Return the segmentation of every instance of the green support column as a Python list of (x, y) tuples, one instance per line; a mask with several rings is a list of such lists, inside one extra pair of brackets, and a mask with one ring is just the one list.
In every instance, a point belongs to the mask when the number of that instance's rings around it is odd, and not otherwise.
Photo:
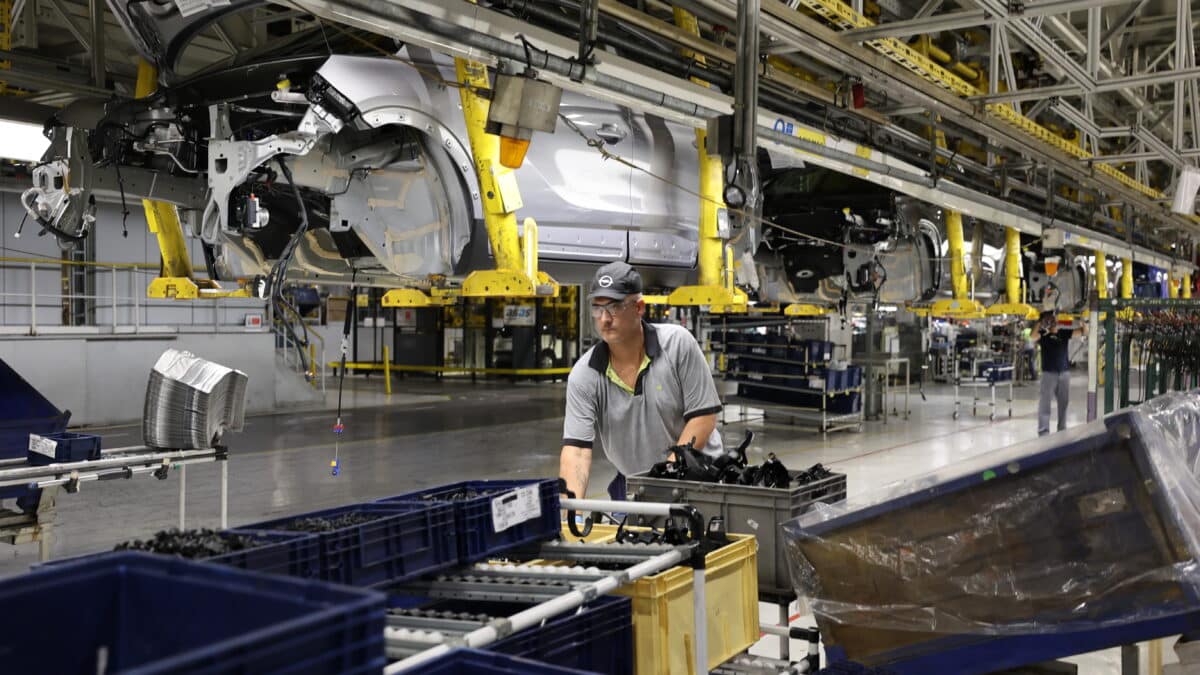
[[(1104, 415), (1114, 411), (1114, 393), (1118, 372), (1116, 358), (1116, 312), (1114, 307), (1105, 313), (1104, 381), (1105, 390), (1104, 399)], [(1124, 373), (1123, 368), (1120, 373)]]
[(1130, 382), (1131, 342), (1127, 335), (1121, 340), (1120, 369), (1119, 409), (1123, 409), (1129, 406), (1130, 402)]

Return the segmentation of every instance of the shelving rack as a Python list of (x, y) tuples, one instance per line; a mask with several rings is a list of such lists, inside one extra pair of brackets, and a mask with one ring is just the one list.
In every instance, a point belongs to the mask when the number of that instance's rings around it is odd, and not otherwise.
[[(835, 346), (828, 339), (797, 341), (782, 333), (740, 333), (746, 329), (756, 329), (765, 326), (787, 330), (797, 323), (819, 323), (827, 326), (827, 319), (800, 319), (753, 323), (722, 323), (722, 329), (714, 330), (712, 344), (714, 352), (718, 354), (718, 364), (727, 381), (738, 385), (739, 395), (727, 398), (726, 403), (740, 407), (740, 420), (748, 419), (748, 409), (761, 410), (764, 418), (769, 415), (786, 418), (791, 423), (811, 426), (823, 433), (847, 429), (862, 430), (862, 370), (854, 366), (840, 371), (829, 368)], [(792, 400), (771, 400), (769, 392), (778, 392), (780, 398)], [(769, 396), (755, 397), (747, 392), (767, 392)], [(744, 339), (729, 339), (744, 335)], [(823, 334), (828, 337), (827, 327)]]

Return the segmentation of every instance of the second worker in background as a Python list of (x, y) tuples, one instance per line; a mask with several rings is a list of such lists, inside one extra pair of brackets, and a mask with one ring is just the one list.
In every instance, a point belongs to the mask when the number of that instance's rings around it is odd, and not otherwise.
[(1038, 436), (1048, 434), (1050, 430), (1051, 401), (1057, 400), (1058, 416), (1057, 431), (1065, 430), (1070, 392), (1070, 376), (1069, 345), (1072, 337), (1086, 335), (1086, 323), (1080, 328), (1058, 328), (1058, 317), (1055, 311), (1043, 311), (1039, 320), (1034, 339), (1040, 344), (1042, 359), (1042, 370), (1038, 408)]

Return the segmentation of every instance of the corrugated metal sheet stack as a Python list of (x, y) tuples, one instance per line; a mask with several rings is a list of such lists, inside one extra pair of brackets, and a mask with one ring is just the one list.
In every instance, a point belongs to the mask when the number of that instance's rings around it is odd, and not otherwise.
[(151, 447), (175, 449), (200, 449), (213, 447), (227, 431), (239, 431), (243, 428), (247, 377), (245, 373), (202, 359), (187, 351), (168, 349), (160, 357), (151, 372), (146, 393), (143, 422), (144, 443)]

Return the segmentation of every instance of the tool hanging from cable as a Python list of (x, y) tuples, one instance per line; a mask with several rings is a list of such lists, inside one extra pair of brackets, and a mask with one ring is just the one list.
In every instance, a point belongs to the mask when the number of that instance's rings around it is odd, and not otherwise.
[(338, 398), (336, 420), (333, 430), (335, 434), (335, 453), (330, 465), (332, 476), (338, 476), (340, 472), (339, 446), (341, 437), (345, 428), (342, 419), (342, 408), (343, 392), (348, 354), (350, 333), (355, 319), (357, 306), (357, 288), (355, 284), (356, 280), (357, 270), (353, 270), (352, 275), (350, 296), (344, 321), (342, 337), (340, 347), (341, 357), (338, 384)]

